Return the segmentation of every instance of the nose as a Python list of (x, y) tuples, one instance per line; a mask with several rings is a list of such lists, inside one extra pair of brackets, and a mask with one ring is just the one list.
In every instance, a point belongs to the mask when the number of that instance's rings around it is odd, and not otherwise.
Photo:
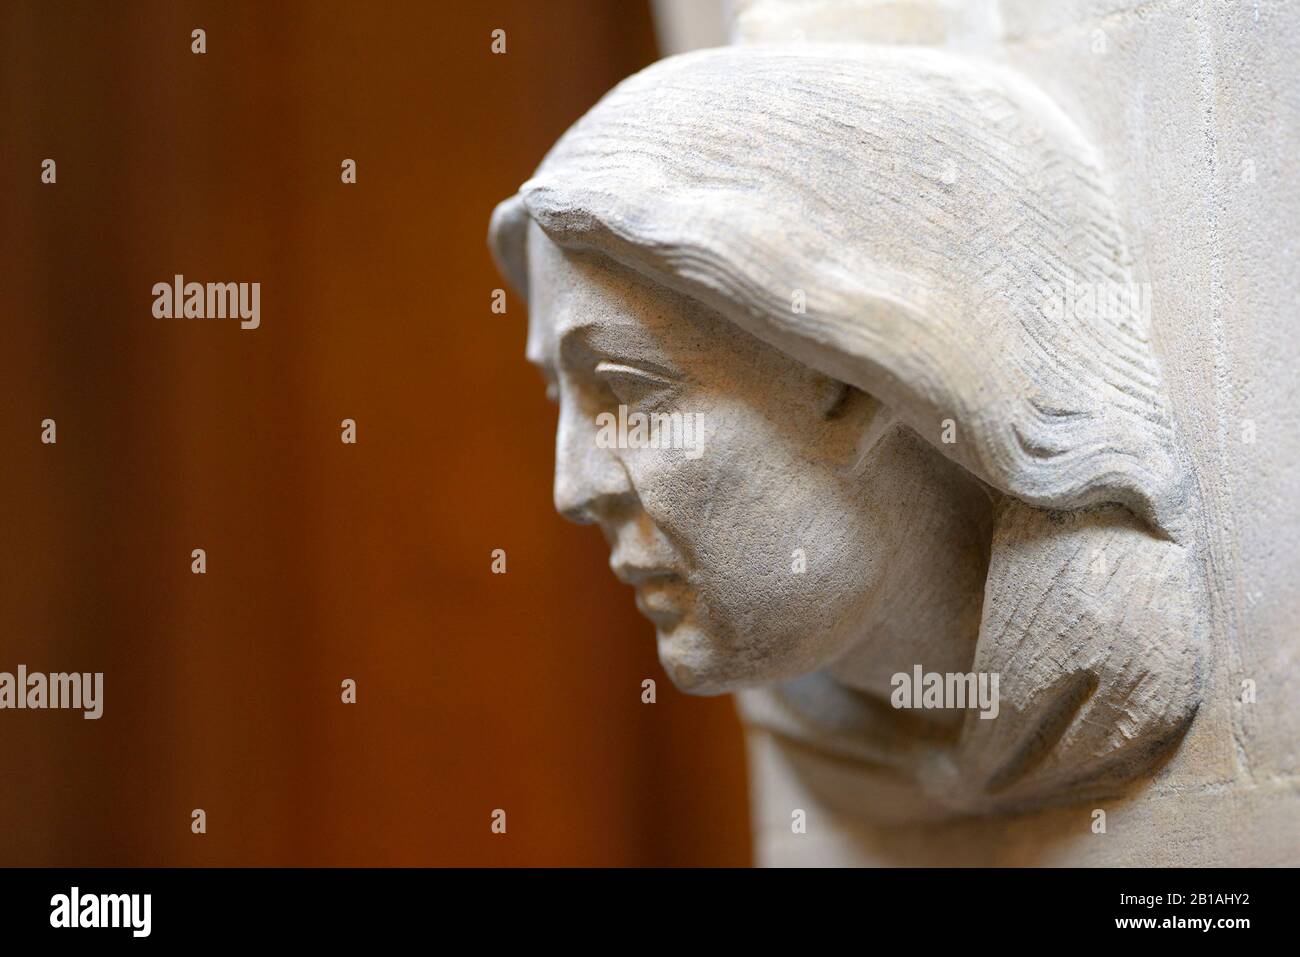
[(576, 405), (562, 400), (557, 428), (554, 486), (554, 501), (556, 509), (563, 517), (575, 523), (586, 524), (609, 520), (635, 500), (635, 494), (616, 450), (599, 447), (596, 441), (597, 432), (594, 417), (585, 415)]

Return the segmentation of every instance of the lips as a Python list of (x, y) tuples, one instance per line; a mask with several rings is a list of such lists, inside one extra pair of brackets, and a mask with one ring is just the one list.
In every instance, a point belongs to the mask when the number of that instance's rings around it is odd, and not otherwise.
[(638, 609), (662, 631), (671, 631), (686, 614), (680, 603), (680, 579), (672, 580), (658, 579), (643, 584), (637, 587), (636, 602)]
[(681, 576), (670, 568), (659, 566), (638, 565), (619, 561), (611, 557), (611, 568), (620, 581), (636, 588), (636, 604), (640, 612), (654, 623), (660, 630), (669, 631), (685, 616), (685, 610), (682, 604), (684, 582)]
[(626, 584), (636, 587), (660, 581), (679, 580), (679, 576), (670, 568), (666, 567), (641, 565), (620, 561), (612, 555), (610, 563), (611, 568), (618, 579)]

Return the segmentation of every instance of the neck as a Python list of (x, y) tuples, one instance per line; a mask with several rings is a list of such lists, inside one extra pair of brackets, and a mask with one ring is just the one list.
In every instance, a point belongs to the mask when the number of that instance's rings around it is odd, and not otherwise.
[(906, 550), (915, 556), (911, 561), (894, 564), (884, 584), (872, 598), (861, 628), (861, 637), (823, 671), (834, 680), (854, 690), (888, 700), (894, 674), (911, 674), (918, 664), (924, 672), (963, 673), (971, 671), (981, 620), (994, 509), (983, 489), (971, 485), (974, 495), (954, 497), (946, 514), (936, 515), (922, 532), (932, 547)]

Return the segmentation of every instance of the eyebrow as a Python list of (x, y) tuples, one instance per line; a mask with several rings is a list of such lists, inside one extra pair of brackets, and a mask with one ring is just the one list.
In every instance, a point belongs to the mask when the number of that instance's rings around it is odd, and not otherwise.
[(587, 320), (564, 329), (560, 336), (557, 347), (557, 352), (562, 360), (581, 347), (592, 354), (601, 351), (592, 347), (591, 336), (598, 326), (597, 320)]
[[(658, 351), (653, 343), (643, 340), (643, 348), (635, 351), (636, 355), (629, 355), (622, 350), (613, 350), (595, 340), (604, 329), (604, 324), (598, 319), (581, 322), (563, 330), (557, 350), (562, 362), (566, 359), (572, 364), (582, 366), (589, 360), (595, 361), (606, 360), (629, 365), (674, 381), (682, 381), (688, 378), (686, 374), (644, 356), (645, 351)], [(635, 323), (627, 323), (628, 328), (636, 328)], [(583, 353), (579, 359), (575, 355), (580, 349)]]
[[(549, 380), (553, 378), (555, 373), (554, 364), (541, 344), (541, 340), (535, 340), (530, 337), (525, 347), (525, 357), (528, 362), (543, 371)], [(561, 335), (556, 351), (561, 357), (574, 347), (569, 344), (576, 339), (585, 339), (596, 323), (593, 319), (565, 328)]]

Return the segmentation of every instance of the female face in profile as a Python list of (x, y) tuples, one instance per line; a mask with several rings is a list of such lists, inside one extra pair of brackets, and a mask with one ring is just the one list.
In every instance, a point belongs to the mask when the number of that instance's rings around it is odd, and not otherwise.
[[(542, 370), (558, 409), (554, 494), (557, 511), (573, 521), (598, 524), (610, 545), (613, 574), (635, 589), (637, 606), (655, 625), (661, 662), (674, 682), (686, 692), (717, 693), (774, 683), (829, 665), (860, 690), (888, 693), (890, 676), (921, 659), (941, 670), (966, 670), (974, 650), (990, 526), (990, 499), (977, 483), (910, 431), (879, 400), (796, 361), (728, 323), (710, 309), (685, 296), (652, 284), (603, 255), (563, 250), (534, 225), (528, 238), (530, 309), (527, 357)], [(674, 447), (613, 447), (599, 439), (602, 415), (616, 416), (621, 405), (628, 414), (693, 416), (705, 429), (698, 454)]]

